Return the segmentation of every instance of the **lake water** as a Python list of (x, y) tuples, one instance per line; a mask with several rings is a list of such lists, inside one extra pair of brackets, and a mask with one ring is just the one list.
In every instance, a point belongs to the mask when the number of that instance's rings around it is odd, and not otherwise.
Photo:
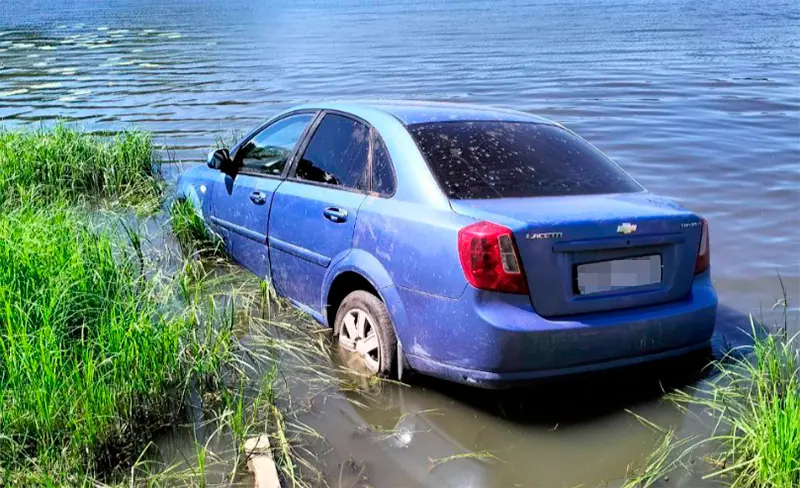
[[(637, 0), (450, 1), (380, 1), (106, 0), (1, 0), (0, 5), (0, 121), (5, 128), (62, 118), (98, 131), (134, 126), (154, 132), (158, 142), (170, 147), (172, 156), (188, 162), (201, 160), (216, 134), (253, 127), (279, 110), (308, 99), (385, 97), (480, 102), (530, 111), (560, 121), (602, 148), (651, 191), (671, 197), (710, 219), (713, 275), (723, 305), (716, 344), (739, 343), (747, 313), (768, 310), (782, 294), (779, 272), (794, 312), (800, 300), (800, 5), (794, 0), (645, 1)], [(521, 416), (474, 401), (474, 395), (436, 383), (423, 382), (410, 388), (388, 388), (369, 410), (358, 410), (345, 401), (330, 403), (311, 420), (335, 447), (324, 457), (331, 486), (343, 479), (375, 486), (593, 486), (624, 476), (629, 463), (639, 463), (659, 438), (623, 409), (628, 408), (656, 421), (691, 431), (692, 421), (632, 383), (621, 391), (602, 390), (569, 399), (564, 408), (581, 407), (582, 416), (540, 411), (558, 392), (527, 402), (538, 405)], [(493, 452), (502, 462), (461, 459), (430, 471), (428, 459), (481, 449)], [(357, 435), (368, 424), (399, 435)]]

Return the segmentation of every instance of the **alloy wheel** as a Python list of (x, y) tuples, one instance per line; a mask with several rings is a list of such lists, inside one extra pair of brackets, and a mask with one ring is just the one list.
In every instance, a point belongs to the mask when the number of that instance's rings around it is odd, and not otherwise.
[(381, 362), (381, 355), (378, 334), (372, 318), (366, 311), (356, 308), (348, 311), (344, 317), (339, 335), (339, 343), (348, 351), (357, 354), (363, 362), (368, 371), (373, 374), (378, 373)]

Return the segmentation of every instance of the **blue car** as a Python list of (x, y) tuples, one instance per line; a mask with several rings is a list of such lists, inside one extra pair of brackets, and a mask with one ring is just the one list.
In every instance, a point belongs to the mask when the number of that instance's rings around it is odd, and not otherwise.
[(214, 151), (206, 163), (184, 172), (178, 183), (179, 196), (191, 200), (209, 227), (222, 237), (232, 258), (271, 284), (279, 294), (332, 330), (341, 349), (371, 374), (401, 379), (408, 370), (485, 388), (506, 387), (541, 378), (613, 368), (677, 356), (708, 347), (716, 318), (717, 298), (711, 282), (708, 225), (704, 219), (669, 200), (648, 192), (610, 159), (579, 136), (555, 122), (523, 112), (459, 104), (395, 101), (309, 103), (285, 111), (250, 133), (233, 148)]

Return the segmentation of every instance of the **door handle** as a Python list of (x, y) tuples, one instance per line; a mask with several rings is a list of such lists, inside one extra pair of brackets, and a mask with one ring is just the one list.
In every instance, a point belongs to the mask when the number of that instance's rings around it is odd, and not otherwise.
[(324, 210), (323, 214), (325, 218), (335, 223), (342, 223), (346, 221), (348, 214), (347, 210), (334, 207), (328, 207)]
[(263, 205), (266, 201), (267, 198), (265, 194), (261, 192), (257, 191), (251, 193), (249, 197), (251, 201), (255, 204), (259, 205)]

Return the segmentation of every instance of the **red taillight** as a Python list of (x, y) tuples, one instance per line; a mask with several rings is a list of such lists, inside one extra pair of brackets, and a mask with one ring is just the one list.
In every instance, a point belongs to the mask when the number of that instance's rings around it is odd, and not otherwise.
[(702, 218), (702, 231), (700, 243), (698, 250), (694, 273), (697, 274), (704, 272), (710, 267), (710, 242), (709, 237), (708, 224), (706, 220)]
[(528, 294), (528, 289), (517, 251), (513, 235), (510, 229), (490, 222), (478, 222), (460, 230), (458, 236), (458, 248), (462, 267), (469, 283), (476, 288), (504, 292), (520, 294)]

